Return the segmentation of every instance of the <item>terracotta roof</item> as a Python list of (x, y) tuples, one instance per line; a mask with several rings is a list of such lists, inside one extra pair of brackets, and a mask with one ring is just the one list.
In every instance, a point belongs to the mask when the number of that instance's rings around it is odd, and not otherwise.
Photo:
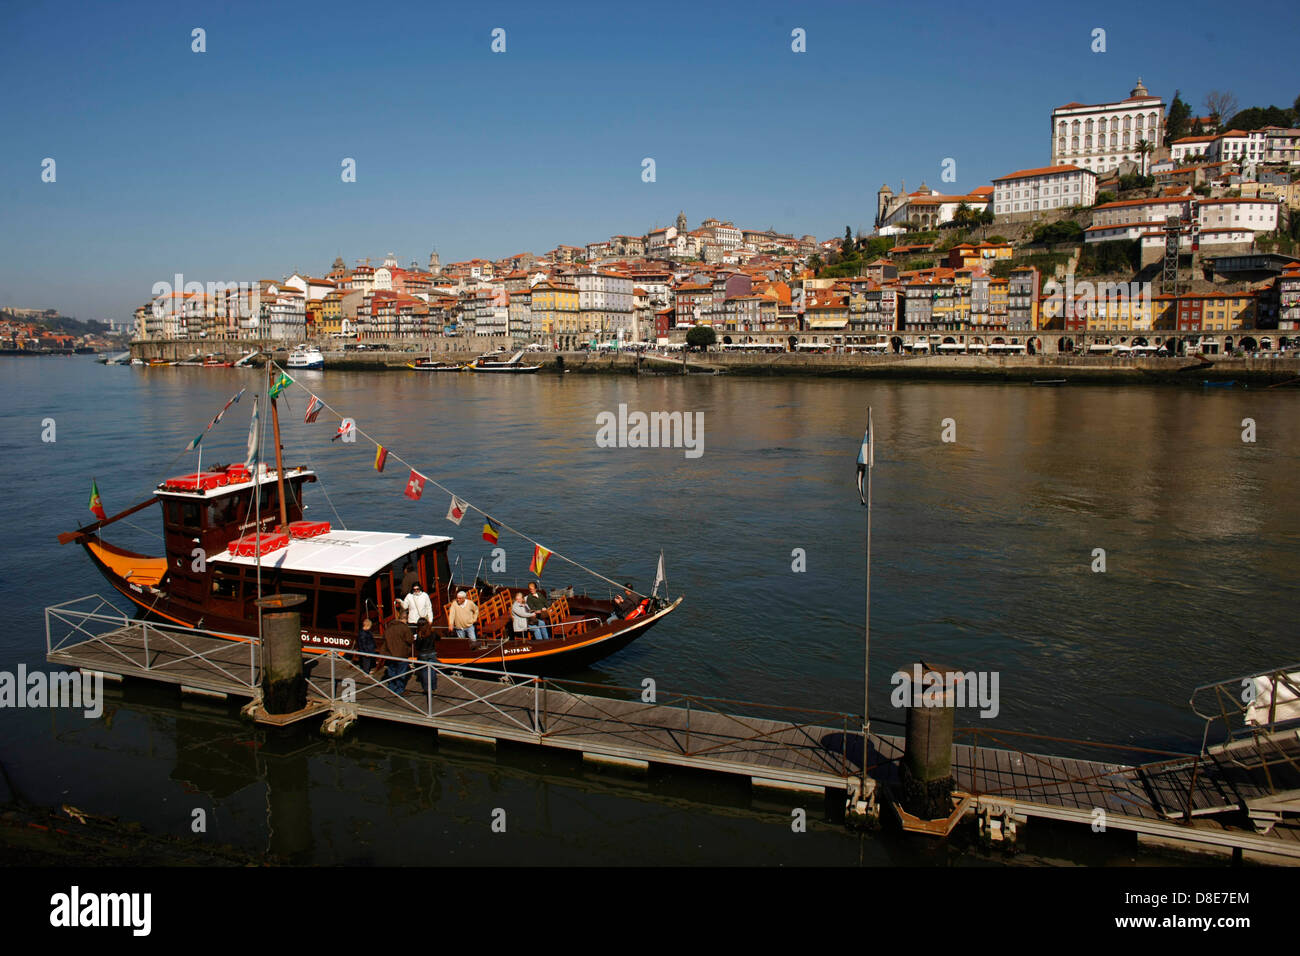
[(1085, 172), (1096, 175), (1093, 171), (1084, 169), (1071, 164), (1060, 164), (1060, 165), (1021, 170), (993, 179), (994, 182), (1006, 181), (1014, 179), (1027, 178), (1059, 173)]

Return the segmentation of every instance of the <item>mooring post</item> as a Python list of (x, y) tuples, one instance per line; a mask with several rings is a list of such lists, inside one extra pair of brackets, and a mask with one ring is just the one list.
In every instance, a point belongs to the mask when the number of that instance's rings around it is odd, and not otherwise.
[(264, 711), (272, 715), (290, 714), (303, 709), (307, 704), (306, 682), (304, 677), (300, 619), (300, 613), (294, 608), (305, 600), (304, 595), (284, 594), (263, 598), (262, 636), (263, 650), (262, 699)]
[(952, 751), (955, 708), (953, 690), (947, 679), (950, 670), (920, 661), (911, 668), (910, 694), (906, 706), (905, 752), (900, 766), (901, 802), (904, 810), (917, 817), (929, 820), (947, 818), (952, 811), (951, 795), (955, 786), (952, 771)]

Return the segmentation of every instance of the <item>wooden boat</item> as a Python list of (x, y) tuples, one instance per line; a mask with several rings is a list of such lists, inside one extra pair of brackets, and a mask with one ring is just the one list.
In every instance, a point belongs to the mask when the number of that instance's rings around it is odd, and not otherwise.
[(234, 366), (233, 362), (224, 360), (224, 358), (215, 354), (208, 354), (203, 361), (202, 366), (206, 368), (229, 368)]
[[(515, 589), (483, 582), (455, 582), (448, 560), (449, 536), (332, 529), (327, 522), (303, 521), (302, 491), (317, 475), (306, 467), (285, 468), (278, 453), (275, 469), (262, 464), (255, 475), (242, 465), (212, 466), (208, 470), (170, 478), (158, 485), (151, 498), (119, 514), (59, 536), (60, 543), (78, 542), (111, 586), (146, 614), (183, 626), (252, 637), (258, 633), (258, 597), (286, 592), (303, 594), (301, 635), (305, 650), (354, 649), (359, 623), (371, 616), (379, 639), (392, 620), (407, 561), (433, 602), (435, 647), (440, 663), (516, 669), (533, 673), (557, 673), (585, 666), (627, 646), (678, 607), (681, 602), (637, 595), (636, 609), (626, 617), (608, 621), (615, 609), (612, 601), (567, 590), (552, 593), (548, 608), (550, 632), (546, 641), (516, 640), (509, 610)], [(101, 540), (100, 529), (155, 503), (161, 505), (165, 554), (139, 554)], [(447, 627), (447, 607), (462, 588), (478, 606), (477, 643), (451, 636)]]
[(1235, 380), (1219, 381), (1203, 380), (1203, 387), (1207, 387), (1230, 388), (1235, 386)]
[(523, 351), (518, 351), (510, 359), (501, 360), (497, 355), (480, 356), (466, 366), (468, 370), (475, 372), (506, 373), (527, 374), (536, 372), (542, 367), (538, 365), (526, 365), (522, 364)]
[(448, 372), (458, 372), (463, 370), (464, 366), (458, 363), (451, 363), (438, 361), (434, 361), (431, 356), (426, 359), (420, 359), (413, 363), (407, 363), (407, 367), (416, 370), (425, 371)]

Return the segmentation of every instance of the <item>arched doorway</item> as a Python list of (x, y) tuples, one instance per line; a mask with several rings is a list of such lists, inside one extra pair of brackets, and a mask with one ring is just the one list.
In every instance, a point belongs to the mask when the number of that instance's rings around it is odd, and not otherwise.
[(902, 352), (903, 344), (903, 340), (899, 337), (895, 336), (890, 339), (890, 348), (897, 354)]
[(722, 341), (723, 344), (732, 344), (732, 338), (728, 335), (724, 335)]
[(1072, 353), (1074, 350), (1074, 343), (1072, 339), (1068, 337), (1063, 337), (1058, 340), (1058, 353)]
[(1252, 352), (1258, 350), (1258, 342), (1253, 338), (1249, 336), (1246, 336), (1241, 338), (1238, 344), (1241, 349), (1247, 352)]
[(788, 337), (788, 347), (790, 351), (796, 351), (797, 347), (797, 336), (792, 335)]

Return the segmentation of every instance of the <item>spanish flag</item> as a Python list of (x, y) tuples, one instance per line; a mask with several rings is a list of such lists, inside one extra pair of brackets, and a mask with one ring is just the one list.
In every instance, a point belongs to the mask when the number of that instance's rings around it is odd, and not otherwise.
[(499, 537), (499, 525), (493, 521), (490, 517), (485, 516), (485, 523), (482, 530), (482, 536), (483, 540), (494, 544), (498, 543)]
[(98, 520), (103, 521), (107, 519), (97, 487), (96, 481), (92, 478), (92, 488), (89, 503), (89, 508)]
[(539, 545), (536, 545), (529, 571), (539, 578), (547, 561), (553, 552)]
[(380, 444), (377, 447), (376, 455), (374, 461), (374, 467), (377, 472), (382, 472), (384, 468), (389, 452), (385, 447)]

